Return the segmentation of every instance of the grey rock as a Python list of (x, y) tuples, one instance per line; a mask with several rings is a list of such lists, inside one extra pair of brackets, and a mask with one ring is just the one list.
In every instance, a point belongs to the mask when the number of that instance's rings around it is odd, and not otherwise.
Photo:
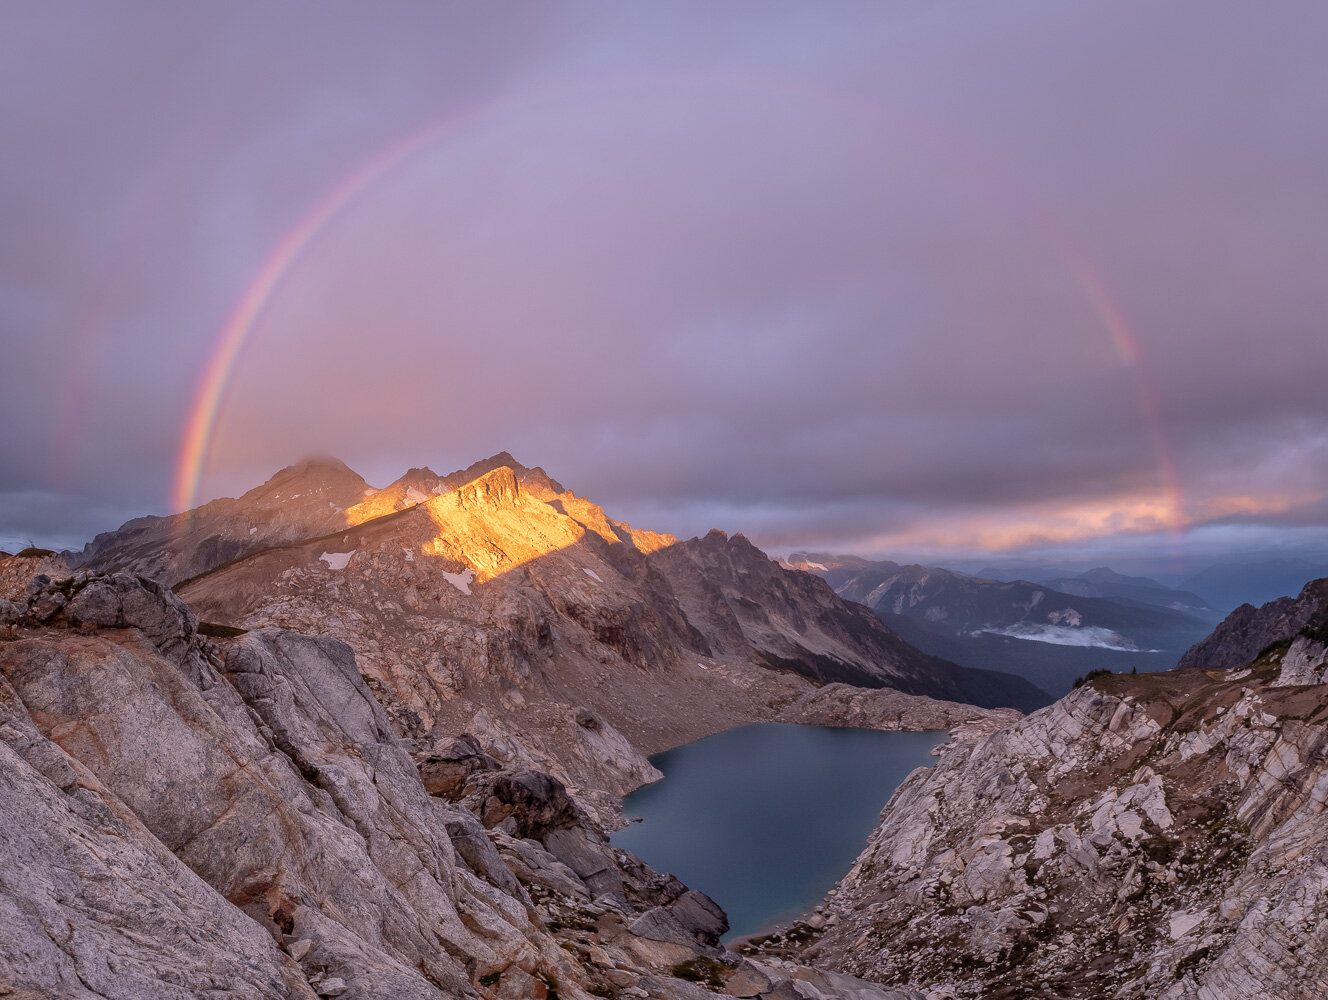
[(744, 961), (735, 972), (725, 983), (724, 992), (729, 995), (740, 998), (748, 998), (755, 997), (768, 991), (772, 985), (770, 978), (750, 962)]
[(709, 945), (716, 945), (719, 939), (729, 928), (727, 916), (722, 909), (708, 896), (697, 890), (688, 890), (667, 906), (673, 915), (699, 942)]
[(697, 943), (694, 934), (680, 922), (673, 912), (664, 906), (657, 906), (648, 910), (633, 921), (629, 927), (631, 933), (652, 940), (689, 947)]
[[(0, 699), (12, 709), (0, 731), (0, 891), (0, 988), (9, 994), (89, 1000), (104, 996), (135, 1000), (190, 1000), (203, 994), (223, 998), (314, 998), (298, 971), (278, 950), (272, 938), (160, 844), (122, 801), (72, 758), (64, 757), (64, 768), (79, 773), (79, 791), (72, 795), (30, 763), (34, 747), (46, 743), (42, 757), (64, 756), (59, 747), (46, 741), (30, 720), (12, 710), (19, 702), (8, 682), (0, 679)], [(17, 735), (22, 753), (11, 745)]]
[(593, 895), (621, 896), (623, 891), (622, 878), (612, 849), (600, 837), (593, 837), (585, 827), (554, 830), (545, 835), (544, 843), (548, 851), (573, 870), (587, 886)]
[(825, 908), (838, 921), (804, 952), (817, 962), (891, 986), (928, 981), (948, 985), (959, 998), (1044, 992), (1058, 984), (1093, 982), (1093, 994), (1123, 1000), (1201, 998), (1315, 997), (1328, 981), (1328, 950), (1320, 945), (1312, 911), (1328, 882), (1328, 830), (1321, 821), (1328, 776), (1328, 730), (1315, 689), (1271, 683), (1267, 674), (1177, 671), (1169, 674), (1106, 677), (1085, 685), (1052, 706), (992, 735), (957, 743), (928, 771), (914, 772), (890, 801), (866, 847)]

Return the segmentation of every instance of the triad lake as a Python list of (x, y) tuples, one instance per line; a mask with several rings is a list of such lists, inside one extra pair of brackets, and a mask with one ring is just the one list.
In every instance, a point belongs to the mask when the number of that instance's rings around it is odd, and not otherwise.
[(852, 865), (890, 796), (914, 768), (935, 763), (930, 751), (948, 737), (945, 732), (899, 732), (765, 723), (730, 730), (650, 757), (665, 779), (631, 793), (623, 802), (625, 816), (642, 818), (612, 836), (612, 843), (639, 856), (659, 872), (671, 872), (688, 885), (711, 896), (730, 915), (730, 938), (759, 932), (809, 911)]

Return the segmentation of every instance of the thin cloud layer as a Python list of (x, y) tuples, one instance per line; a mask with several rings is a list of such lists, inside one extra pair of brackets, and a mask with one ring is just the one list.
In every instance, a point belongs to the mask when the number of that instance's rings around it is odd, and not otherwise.
[[(0, 114), (8, 140), (0, 172), (0, 329), (7, 363), (0, 369), (0, 535), (63, 543), (170, 504), (185, 426), (228, 316), (265, 276), (273, 281), (224, 384), (198, 498), (238, 493), (310, 451), (332, 452), (380, 485), (418, 463), (446, 471), (505, 448), (635, 523), (687, 535), (720, 525), (766, 545), (899, 554), (1090, 550), (1242, 536), (1270, 546), (1327, 524), (1328, 416), (1322, 233), (1328, 230), (1324, 8), (1225, 4), (1003, 5), (596, 5), (229, 5), (215, 9), (146, 4), (13, 7), (0, 16)], [(263, 270), (284, 239), (290, 266)]]

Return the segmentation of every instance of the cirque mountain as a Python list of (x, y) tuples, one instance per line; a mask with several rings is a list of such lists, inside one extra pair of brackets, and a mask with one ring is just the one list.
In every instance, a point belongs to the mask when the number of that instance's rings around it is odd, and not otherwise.
[[(0, 996), (185, 1000), (191, 996), (410, 1000), (622, 997), (697, 1000), (712, 994), (688, 979), (705, 979), (741, 996), (922, 1000), (808, 965), (742, 963), (718, 943), (726, 918), (710, 899), (609, 845), (604, 826), (617, 820), (617, 795), (657, 776), (644, 753), (738, 724), (767, 719), (894, 728), (994, 728), (1019, 716), (903, 692), (923, 690), (993, 700), (1032, 693), (1015, 678), (962, 669), (911, 649), (863, 608), (841, 601), (820, 579), (778, 567), (741, 537), (713, 533), (685, 543), (618, 523), (542, 474), (500, 457), (461, 473), (462, 485), (419, 469), (384, 491), (370, 491), (345, 467), (322, 461), (283, 471), (254, 493), (171, 523), (134, 522), (91, 547), (98, 566), (132, 565), (175, 575), (192, 565), (213, 563), (175, 594), (147, 576), (70, 566), (63, 556), (38, 550), (0, 559), (0, 857)], [(264, 547), (220, 561), (232, 544)]]
[[(1328, 824), (1323, 823), (1328, 775), (1328, 580), (1317, 580), (1293, 598), (1237, 612), (1203, 644), (1196, 669), (1095, 677), (1055, 704), (988, 736), (951, 742), (934, 768), (914, 772), (893, 796), (861, 856), (814, 917), (749, 948), (753, 957), (796, 957), (901, 989), (946, 984), (949, 996), (961, 998), (1118, 998), (1122, 1000), (1312, 1000), (1328, 995)], [(1274, 645), (1251, 657), (1249, 645), (1267, 639)]]
[[(866, 604), (899, 635), (920, 649), (965, 665), (1014, 672), (1053, 694), (1068, 691), (1074, 679), (1094, 669), (1153, 670), (1173, 667), (1183, 650), (1207, 634), (1213, 623), (1177, 609), (1135, 599), (1110, 598), (1066, 592), (1026, 581), (996, 581), (935, 568), (822, 554), (792, 553), (785, 565), (821, 575), (841, 597)], [(1148, 591), (1141, 580), (1097, 573), (1076, 585), (1076, 589)], [(1183, 602), (1189, 598), (1175, 597), (1167, 603)]]
[[(308, 463), (280, 473), (257, 491), (258, 512), (250, 515), (246, 498), (202, 507), (191, 528), (213, 565), (176, 588), (203, 620), (246, 629), (274, 626), (341, 638), (356, 651), (358, 666), (404, 736), (470, 732), (495, 756), (554, 774), (600, 819), (612, 823), (620, 795), (656, 775), (644, 756), (741, 723), (780, 718), (796, 720), (814, 697), (824, 719), (827, 693), (839, 692), (846, 713), (858, 687), (892, 689), (877, 700), (904, 720), (932, 713), (903, 694), (1026, 709), (1046, 702), (1041, 693), (1016, 677), (960, 667), (913, 649), (864, 608), (838, 598), (819, 578), (779, 567), (741, 536), (717, 532), (687, 541), (633, 528), (504, 453), (446, 477), (416, 469), (384, 490), (367, 492), (358, 477), (338, 464)], [(114, 533), (97, 541), (94, 564), (139, 571), (160, 565), (131, 524), (119, 544)], [(342, 485), (359, 491), (357, 502), (336, 513), (323, 498)], [(212, 537), (261, 548), (223, 562), (224, 544), (202, 545)], [(283, 518), (272, 513), (282, 500), (296, 500), (298, 513)], [(177, 545), (174, 567), (202, 560)], [(303, 500), (312, 492), (325, 507), (314, 514)], [(308, 535), (288, 541), (301, 516)], [(325, 531), (333, 515), (342, 523), (337, 531)]]

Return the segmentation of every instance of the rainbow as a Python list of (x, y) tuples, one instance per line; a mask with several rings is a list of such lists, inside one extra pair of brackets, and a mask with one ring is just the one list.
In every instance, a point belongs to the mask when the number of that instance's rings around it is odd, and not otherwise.
[(224, 323), (199, 377), (181, 443), (172, 492), (172, 505), (184, 512), (194, 505), (202, 472), (209, 453), (219, 409), (237, 360), (255, 324), (278, 286), (319, 234), (356, 196), (447, 128), (471, 116), (464, 115), (458, 120), (449, 119), (425, 126), (383, 150), (342, 179), (277, 243), (247, 286)]
[[(174, 510), (187, 512), (194, 506), (203, 472), (210, 458), (219, 411), (239, 357), (260, 316), (287, 275), (320, 235), (348, 205), (403, 163), (445, 135), (497, 111), (548, 96), (548, 91), (496, 100), (425, 125), (383, 149), (336, 183), (278, 242), (250, 280), (219, 331), (196, 386), (179, 449), (171, 499)], [(912, 138), (936, 149), (974, 183), (1026, 222), (1050, 246), (1111, 341), (1120, 360), (1133, 376), (1140, 410), (1149, 428), (1172, 533), (1178, 540), (1187, 524), (1179, 474), (1158, 391), (1145, 366), (1139, 337), (1105, 279), (1056, 218), (1004, 172), (953, 139), (893, 109), (887, 109), (859, 97), (798, 82), (748, 78), (695, 78), (707, 86), (736, 84), (743, 89), (783, 89), (848, 110), (867, 127), (878, 127), (884, 115), (903, 125)], [(593, 84), (558, 88), (561, 94), (584, 92)], [(623, 81), (614, 79), (613, 86), (621, 93)]]

